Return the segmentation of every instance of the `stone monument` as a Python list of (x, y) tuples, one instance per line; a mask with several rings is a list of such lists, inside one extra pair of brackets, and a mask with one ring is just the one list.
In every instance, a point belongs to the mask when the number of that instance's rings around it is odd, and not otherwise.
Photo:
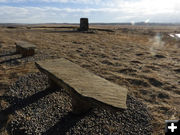
[(80, 18), (80, 31), (88, 31), (89, 27), (88, 18)]

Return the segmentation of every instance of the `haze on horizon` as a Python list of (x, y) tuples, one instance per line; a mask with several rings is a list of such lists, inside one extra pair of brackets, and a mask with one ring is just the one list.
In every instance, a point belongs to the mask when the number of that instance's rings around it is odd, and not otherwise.
[(107, 23), (111, 23), (115, 22), (116, 23), (131, 22), (133, 23), (138, 22), (142, 22), (142, 21), (146, 23), (150, 22), (165, 23), (180, 23), (180, 0), (170, 0), (172, 1), (166, 0), (0, 0), (0, 23), (79, 23), (79, 18), (84, 17), (88, 17), (90, 22), (91, 23), (102, 22)]

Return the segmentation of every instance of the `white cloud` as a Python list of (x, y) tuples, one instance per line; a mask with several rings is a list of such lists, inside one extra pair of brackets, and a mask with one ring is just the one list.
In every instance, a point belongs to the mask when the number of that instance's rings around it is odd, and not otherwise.
[(11, 23), (38, 23), (51, 22), (55, 21), (54, 22), (58, 21), (62, 19), (63, 20), (66, 14), (61, 10), (62, 11), (55, 9), (57, 8), (51, 8), (45, 7), (47, 8), (32, 7), (20, 8), (22, 7), (18, 7), (2, 6), (4, 7), (0, 7), (0, 19), (2, 23), (10, 22)]
[(145, 23), (149, 23), (150, 19), (146, 19), (145, 22)]
[(0, 0), (0, 2), (8, 2), (8, 0)]
[(180, 10), (180, 1), (178, 0), (141, 0), (131, 1), (117, 0), (113, 0), (112, 5), (112, 7), (116, 7), (116, 8), (118, 7), (122, 9), (127, 12), (132, 13), (136, 12), (141, 13), (150, 14), (165, 13), (176, 12), (174, 11)]
[(48, 2), (56, 2), (69, 3), (81, 3), (94, 4), (92, 3), (96, 4), (101, 2), (103, 0), (41, 0), (39, 1)]
[(17, 3), (24, 2), (39, 2), (54, 3), (76, 3), (91, 4), (99, 4), (104, 0), (0, 0), (0, 2), (6, 3), (11, 2)]
[[(79, 17), (89, 17), (93, 21), (98, 22), (136, 22), (140, 21), (149, 22), (180, 22), (180, 17), (179, 19), (180, 11), (180, 0), (170, 0), (172, 1), (166, 0), (12, 0), (10, 1), (18, 2), (29, 1), (49, 3), (52, 2), (69, 3), (73, 3), (78, 5), (80, 4), (84, 4), (87, 6), (79, 6), (83, 8), (73, 8), (71, 5), (66, 8), (50, 7), (21, 7), (3, 6), (3, 3), (0, 7), (0, 22), (10, 22), (8, 21), (15, 22), (35, 22), (33, 23), (40, 22), (79, 22)], [(92, 5), (96, 4), (96, 8), (89, 8), (88, 4), (91, 4), (91, 7), (93, 7)], [(11, 0), (0, 0), (0, 2), (7, 2)]]

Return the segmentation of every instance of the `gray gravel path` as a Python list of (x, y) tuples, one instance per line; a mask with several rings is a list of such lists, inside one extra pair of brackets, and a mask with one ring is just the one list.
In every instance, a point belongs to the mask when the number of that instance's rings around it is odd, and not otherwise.
[(11, 114), (14, 116), (8, 126), (9, 133), (16, 135), (25, 134), (29, 134), (37, 135), (42, 134), (46, 135), (79, 134), (103, 134), (107, 135), (111, 134), (116, 135), (123, 134), (128, 135), (146, 135), (151, 134), (152, 126), (150, 122), (151, 121), (151, 117), (148, 112), (145, 105), (138, 101), (134, 98), (128, 95), (127, 102), (128, 109), (124, 111), (112, 112), (105, 108), (101, 107), (97, 107), (84, 114), (80, 116), (76, 116), (71, 113), (72, 108), (71, 103), (71, 98), (66, 91), (60, 88), (55, 89), (49, 88), (48, 81), (47, 77), (43, 74), (38, 72), (38, 73), (29, 74), (26, 76), (22, 77), (10, 87), (10, 91), (0, 98), (2, 98), (10, 103), (10, 106), (4, 110), (0, 110), (0, 113)]

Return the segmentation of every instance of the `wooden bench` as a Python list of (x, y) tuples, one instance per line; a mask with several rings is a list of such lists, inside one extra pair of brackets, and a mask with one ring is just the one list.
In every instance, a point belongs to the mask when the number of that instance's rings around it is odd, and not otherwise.
[(71, 62), (70, 61), (63, 58), (59, 58), (61, 59), (56, 59), (41, 61), (39, 61), (35, 63), (37, 67), (40, 71), (44, 73), (48, 76), (50, 83), (51, 86), (59, 86), (63, 88), (69, 92), (72, 98), (72, 102), (73, 112), (77, 114), (85, 112), (94, 105), (98, 103), (110, 106), (110, 107), (117, 108), (125, 109), (126, 107), (127, 89), (102, 78)]
[(36, 46), (30, 43), (23, 41), (18, 41), (14, 44), (16, 44), (16, 53), (18, 53), (22, 54), (23, 57), (31, 56), (35, 54), (35, 50)]

